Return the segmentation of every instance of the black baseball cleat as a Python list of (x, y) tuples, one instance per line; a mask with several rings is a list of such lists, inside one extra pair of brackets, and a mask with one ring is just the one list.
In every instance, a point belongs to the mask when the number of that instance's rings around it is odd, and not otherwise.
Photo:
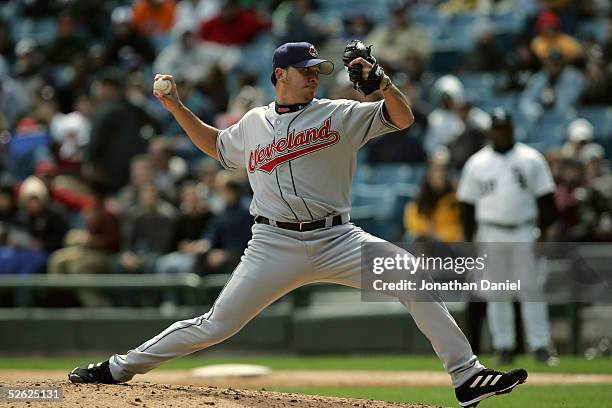
[(525, 382), (528, 376), (527, 370), (521, 369), (516, 369), (505, 373), (491, 369), (485, 369), (473, 376), (461, 386), (455, 389), (456, 397), (462, 407), (475, 407), (483, 400), (492, 396), (511, 392), (516, 386)]
[(512, 363), (514, 359), (514, 351), (510, 349), (501, 349), (497, 351), (496, 350), (495, 363), (495, 364), (500, 365), (508, 365)]
[(120, 383), (114, 379), (111, 374), (109, 365), (109, 361), (104, 361), (104, 362), (77, 367), (70, 372), (68, 376), (69, 380), (73, 383), (94, 383), (115, 384)]

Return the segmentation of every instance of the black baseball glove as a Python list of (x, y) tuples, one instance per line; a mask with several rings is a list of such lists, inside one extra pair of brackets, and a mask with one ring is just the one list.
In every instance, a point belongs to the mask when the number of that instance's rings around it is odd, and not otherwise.
[[(384, 70), (379, 65), (376, 60), (372, 55), (371, 51), (372, 45), (366, 46), (361, 40), (352, 40), (346, 45), (342, 59), (349, 72), (349, 79), (354, 84), (354, 88), (359, 90), (366, 96), (380, 88), (381, 82), (385, 75)], [(372, 64), (372, 69), (367, 79), (363, 79), (362, 72), (363, 68), (361, 64), (356, 64), (349, 66), (352, 61), (360, 57)]]

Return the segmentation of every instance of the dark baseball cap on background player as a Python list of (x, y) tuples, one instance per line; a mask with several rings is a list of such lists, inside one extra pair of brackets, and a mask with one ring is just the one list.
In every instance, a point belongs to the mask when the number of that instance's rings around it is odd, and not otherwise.
[(512, 118), (509, 112), (502, 108), (495, 108), (491, 113), (491, 128), (502, 127), (512, 127), (513, 125)]
[(495, 108), (491, 113), (491, 123), (490, 132), (488, 132), (488, 136), (494, 150), (500, 153), (504, 153), (510, 150), (514, 145), (514, 140), (513, 123), (512, 118), (509, 112), (502, 108)]
[(306, 68), (319, 65), (320, 69), (319, 74), (328, 75), (332, 73), (334, 69), (334, 65), (331, 61), (319, 58), (317, 49), (311, 44), (307, 42), (293, 42), (283, 44), (276, 49), (273, 56), (273, 64), (271, 78), (272, 84), (276, 85), (277, 80), (274, 73), (275, 68), (286, 68), (291, 66), (298, 68)]

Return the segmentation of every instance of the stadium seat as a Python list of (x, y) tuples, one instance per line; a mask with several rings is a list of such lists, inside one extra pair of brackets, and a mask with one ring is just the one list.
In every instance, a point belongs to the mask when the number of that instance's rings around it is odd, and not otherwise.
[(371, 166), (371, 175), (370, 182), (373, 183), (387, 184), (408, 183), (419, 183), (424, 173), (423, 166), (417, 165), (379, 164), (381, 165)]
[(567, 126), (575, 117), (575, 113), (560, 113), (552, 111), (545, 113), (542, 117), (527, 128), (528, 135), (527, 137), (527, 141), (533, 143), (539, 143), (540, 146), (549, 148), (560, 147), (566, 139)]
[[(514, 116), (516, 116), (517, 106), (519, 94), (516, 92), (506, 92), (502, 93), (492, 93), (489, 99), (482, 101), (479, 106), (484, 110), (488, 112), (492, 111), (495, 108), (500, 107), (510, 112)], [(491, 75), (493, 81), (495, 81), (494, 76)]]
[(578, 109), (578, 117), (586, 119), (594, 126), (594, 135), (596, 139), (607, 140), (612, 139), (612, 107), (608, 106), (590, 106), (588, 107), (583, 107)]
[(494, 91), (495, 79), (493, 75), (486, 73), (465, 73), (457, 75), (457, 76), (464, 86), (464, 91), (466, 99), (474, 104), (479, 105), (494, 100)]
[(428, 69), (434, 73), (447, 73), (456, 69), (461, 61), (466, 49), (461, 48), (458, 43), (450, 40), (439, 40), (433, 41), (434, 45), (434, 49), (431, 55), (428, 65)]
[(594, 39), (601, 42), (605, 42), (607, 28), (606, 25), (606, 20), (602, 18), (598, 19), (593, 19), (582, 21), (578, 23), (577, 32), (577, 37), (584, 40)]

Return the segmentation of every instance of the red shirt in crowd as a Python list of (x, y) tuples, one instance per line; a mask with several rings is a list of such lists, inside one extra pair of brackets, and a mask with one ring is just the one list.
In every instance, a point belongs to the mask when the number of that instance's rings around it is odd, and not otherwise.
[(204, 22), (201, 27), (200, 34), (201, 39), (225, 45), (244, 45), (251, 41), (253, 37), (259, 33), (270, 29), (271, 23), (260, 18), (254, 10), (248, 9), (244, 9), (236, 12), (236, 14), (230, 18), (224, 18), (221, 14)]

